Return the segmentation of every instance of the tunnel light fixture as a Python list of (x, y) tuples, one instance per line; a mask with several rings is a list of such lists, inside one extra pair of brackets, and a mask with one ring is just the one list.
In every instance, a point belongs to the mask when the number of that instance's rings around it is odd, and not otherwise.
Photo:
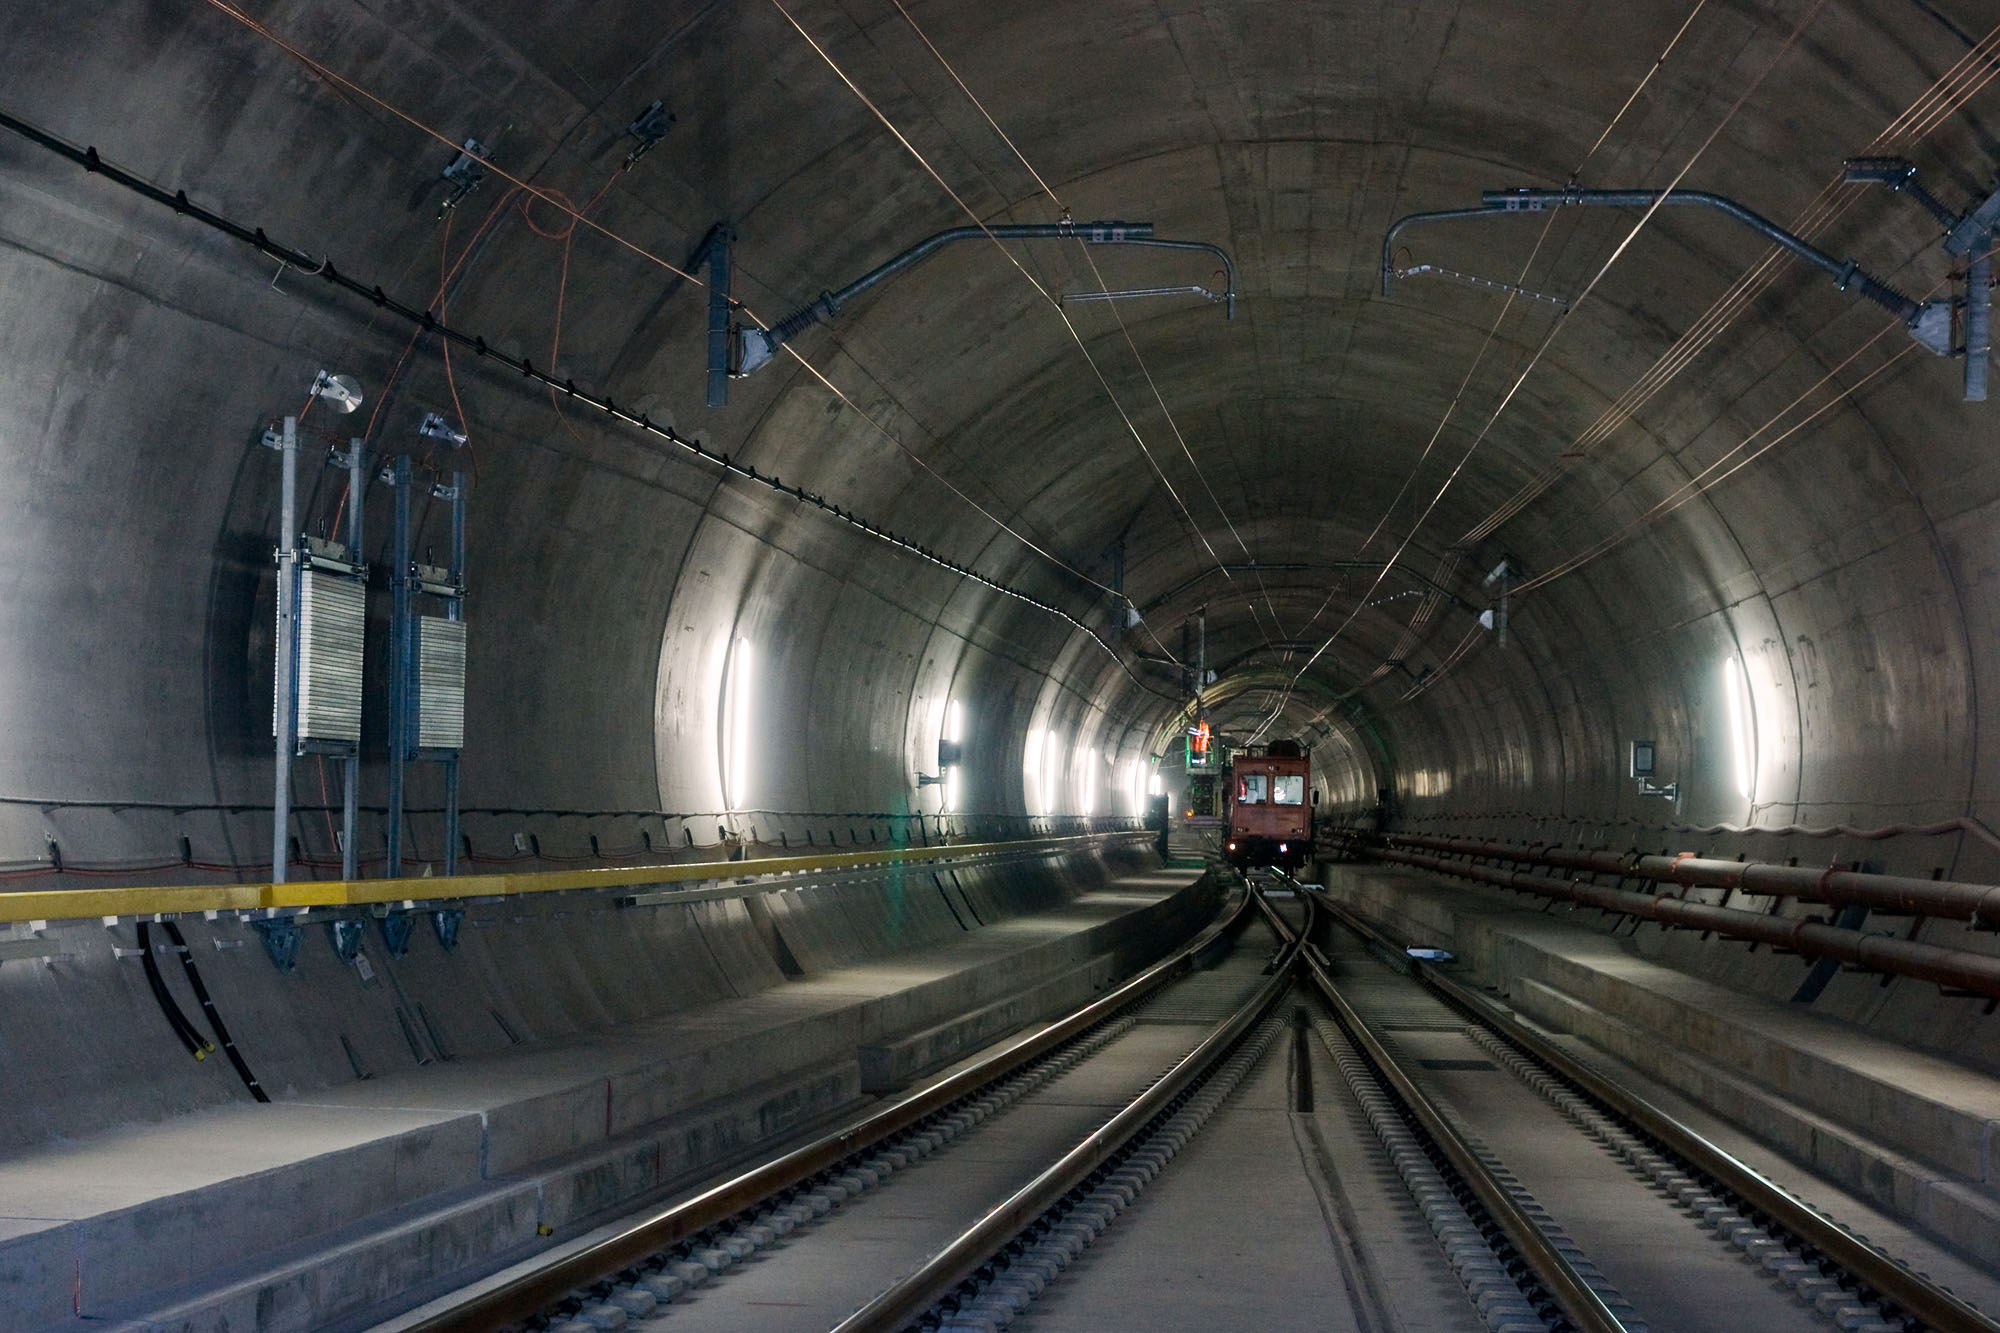
[(1043, 798), (1042, 813), (1046, 815), (1057, 814), (1063, 799), (1062, 781), (1064, 766), (1064, 747), (1058, 736), (1051, 730), (1047, 735), (1042, 751), (1041, 791)]
[(1038, 815), (1047, 813), (1043, 781), (1042, 752), (1046, 742), (1045, 732), (1038, 728), (1029, 730), (1026, 738), (1023, 755), (1024, 801), (1029, 814)]
[(725, 800), (731, 810), (740, 810), (748, 805), (751, 779), (752, 669), (753, 649), (747, 638), (738, 638), (730, 655), (724, 699)]
[(1165, 789), (1163, 777), (1157, 772), (1153, 772), (1150, 777), (1147, 790), (1149, 795), (1157, 796), (1164, 794)]
[(363, 398), (358, 383), (351, 375), (333, 373), (323, 369), (317, 374), (310, 388), (310, 397), (323, 401), (334, 410), (343, 414), (351, 413), (361, 405)]
[[(956, 761), (963, 741), (963, 709), (961, 703), (954, 699), (947, 704), (941, 731), (940, 759), (948, 755)], [(942, 793), (942, 809), (959, 810), (962, 796), (962, 766), (958, 761), (947, 764), (941, 763)]]
[(1092, 747), (1086, 749), (1078, 757), (1078, 789), (1077, 796), (1080, 815), (1089, 816), (1094, 815), (1099, 785), (1098, 751)]
[(1746, 674), (1737, 656), (1730, 656), (1725, 663), (1725, 682), (1736, 787), (1740, 796), (1748, 801), (1753, 794), (1755, 778), (1755, 714)]

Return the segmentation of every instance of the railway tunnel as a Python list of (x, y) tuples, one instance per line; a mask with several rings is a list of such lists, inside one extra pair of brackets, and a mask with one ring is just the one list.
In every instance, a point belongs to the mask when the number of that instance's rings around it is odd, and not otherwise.
[[(931, 1178), (880, 1284), (840, 1287), (878, 1240), (831, 1237), (810, 1298), (875, 1327), (1644, 1327), (1737, 1328), (1746, 1273), (1787, 1303), (1771, 1327), (1991, 1327), (2000, 1268), (2000, 852), (1986, 695), (2000, 617), (1990, 331), (2000, 27), (1972, 0), (1055, 4), (96, 0), (0, 12), (0, 1095), (0, 1325), (147, 1328), (783, 1326), (818, 1317), (772, 1262)], [(1079, 1107), (1139, 1102), (1183, 1031), (1256, 1003), (1162, 1115), (1228, 1126), (1175, 1153), (1123, 1146), (1064, 1189), (1114, 1190), (1088, 1252), (1006, 1285), (1039, 1251), (1010, 1233), (907, 1309), (870, 1304), (1092, 1127)], [(1317, 862), (1296, 880), (1232, 876), (1186, 802), (1193, 731), (1226, 753), (1293, 742), (1310, 755)], [(1604, 1115), (1614, 1079), (1750, 1175), (1643, 1117), (1597, 1133), (1651, 1192), (1609, 1203), (1522, 1124), (1542, 1083)], [(475, 1303), (652, 1211), (684, 1219), (522, 1306)], [(702, 1192), (899, 1105), (903, 1117), (722, 1210)], [(1937, 1298), (1784, 1210), (1790, 1197), (1958, 1292)], [(1430, 1134), (1442, 1187), (1384, 1175), (1396, 1134)], [(988, 1119), (1037, 1126), (994, 1167), (953, 1137)], [(1493, 1158), (1540, 1192), (1542, 1212), (1465, 1183)], [(1008, 1092), (935, 1083), (1001, 1047)], [(1537, 1268), (1546, 1247), (1558, 1266), (1499, 1299), (1464, 1273)], [(1039, 1246), (1076, 1226), (1020, 1213)]]

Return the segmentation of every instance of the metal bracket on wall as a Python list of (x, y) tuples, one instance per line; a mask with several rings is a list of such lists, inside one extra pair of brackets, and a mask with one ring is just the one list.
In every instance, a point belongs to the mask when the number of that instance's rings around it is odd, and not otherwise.
[(289, 918), (255, 920), (250, 923), (259, 933), (273, 965), (282, 973), (289, 973), (295, 970), (302, 931)]
[(629, 171), (639, 159), (659, 144), (676, 118), (672, 112), (666, 109), (662, 100), (657, 99), (635, 116), (623, 133), (637, 141), (621, 165), (620, 171)]
[(393, 958), (402, 958), (407, 954), (413, 926), (413, 914), (407, 911), (392, 911), (383, 916), (380, 923), (387, 954)]
[(359, 952), (364, 936), (364, 922), (356, 919), (339, 919), (327, 923), (329, 935), (336, 954), (343, 962), (352, 962)]
[(488, 157), (488, 150), (476, 138), (466, 138), (461, 150), (442, 173), (443, 179), (452, 183), (454, 187), (440, 206), (437, 216), (441, 219), (482, 183), (486, 175), (486, 168), (482, 159)]
[(1902, 158), (1854, 158), (1844, 164), (1843, 178), (1847, 183), (1883, 185), (1912, 199), (1948, 229), (1941, 243), (1948, 257), (1966, 260), (1961, 353), (1965, 357), (1963, 401), (1984, 402), (1988, 393), (1991, 348), (1992, 264), (1996, 228), (2000, 228), (2000, 188), (1961, 214), (1955, 213), (1916, 182), (1917, 166)]
[(430, 914), (435, 935), (441, 947), (448, 952), (455, 948), (464, 915), (463, 909), (453, 908), (434, 909)]

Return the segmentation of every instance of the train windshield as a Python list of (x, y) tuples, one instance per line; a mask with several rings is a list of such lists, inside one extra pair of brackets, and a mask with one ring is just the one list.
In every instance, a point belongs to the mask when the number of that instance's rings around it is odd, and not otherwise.
[(1238, 784), (1237, 803), (1242, 804), (1250, 804), (1263, 803), (1266, 799), (1266, 775), (1254, 774), (1241, 777)]
[(1300, 805), (1304, 803), (1304, 788), (1305, 780), (1303, 775), (1287, 775), (1273, 777), (1271, 799), (1274, 804), (1289, 805)]

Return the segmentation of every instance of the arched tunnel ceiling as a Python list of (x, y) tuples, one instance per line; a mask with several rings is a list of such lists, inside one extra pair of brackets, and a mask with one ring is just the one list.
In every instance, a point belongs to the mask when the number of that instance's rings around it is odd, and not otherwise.
[[(7, 140), (0, 466), (13, 478), (0, 698), (16, 736), (0, 764), (14, 789), (175, 787), (185, 754), (205, 751), (215, 792), (248, 782), (257, 724), (217, 720), (256, 698), (255, 568), (274, 483), (253, 439), (321, 363), (356, 373), (380, 432), (448, 404), (475, 437), (474, 568), (489, 571), (476, 769), (495, 798), (712, 801), (676, 756), (713, 750), (714, 644), (741, 632), (769, 639), (790, 743), (833, 757), (787, 779), (786, 802), (882, 801), (906, 787), (944, 695), (972, 691), (1015, 749), (989, 761), (1000, 786), (1035, 718), (1125, 750), (1176, 713), (1181, 623), (1204, 607), (1218, 702), (1277, 709), (1277, 731), (1370, 728), (1377, 762), (1446, 775), (1456, 801), (1616, 806), (1622, 741), (1654, 732), (1691, 774), (1720, 772), (1718, 662), (1733, 652), (1752, 664), (1765, 760), (1758, 805), (1962, 808), (1980, 798), (1983, 741), (1969, 732), (1992, 614), (1992, 408), (1960, 403), (1960, 363), (1916, 351), (1890, 318), (1716, 215), (1575, 210), (1412, 229), (1397, 260), (1524, 287), (1523, 296), (1427, 274), (1379, 291), (1381, 237), (1392, 219), (1518, 185), (1687, 186), (1726, 193), (1914, 294), (1949, 288), (1935, 223), (1891, 192), (1830, 185), (1846, 155), (1903, 152), (1954, 206), (1991, 186), (1993, 97), (1969, 76), (1926, 104), (1984, 30), (1973, 5), (1900, 0), (1520, 5), (901, 3), (269, 3), (240, 16), (217, 0), (13, 7), (0, 21), (5, 109), (312, 253), (560, 374), (1064, 610), (1108, 641), (1118, 661), (1059, 619), (911, 558), (461, 355), (453, 368), (389, 317)], [(1052, 242), (958, 244), (868, 294), (704, 408), (705, 293), (676, 274), (715, 223), (732, 226), (736, 319), (768, 322), (947, 226), (1057, 220), (1063, 209), (1227, 247), (1239, 274), (1235, 318), (1193, 295), (1052, 304), (1050, 294), (1218, 283), (1206, 256)], [(44, 716), (76, 669), (137, 643), (133, 671), (93, 682), (96, 735), (78, 754)], [(441, 170), (466, 135), (488, 145), (495, 174), (440, 222)], [(1483, 577), (1505, 555), (1534, 586), (1513, 600), (1507, 646), (1474, 619), (1498, 601)], [(676, 122), (627, 173), (625, 122), (659, 96)], [(1732, 282), (1754, 270), (1769, 282), (1705, 326)], [(1735, 818), (1744, 805), (1718, 776), (1696, 803)], [(1122, 557), (1122, 590), (1146, 615), (1128, 630), (1108, 586)], [(1502, 523), (1487, 520), (1547, 469), (1550, 483)], [(34, 632), (53, 619), (90, 622), (59, 645)]]

